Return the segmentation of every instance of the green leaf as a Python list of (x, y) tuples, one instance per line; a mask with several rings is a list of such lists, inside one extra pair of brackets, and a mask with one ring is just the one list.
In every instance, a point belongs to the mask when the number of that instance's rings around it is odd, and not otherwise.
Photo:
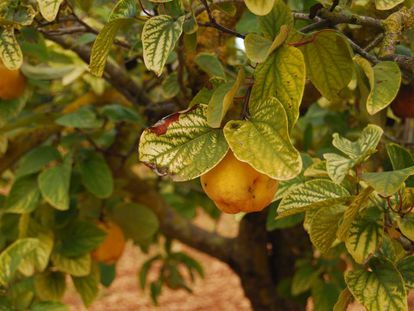
[(246, 56), (253, 62), (259, 63), (263, 63), (267, 59), (269, 55), (282, 45), (287, 38), (289, 33), (289, 29), (286, 25), (282, 25), (279, 34), (275, 38), (273, 42), (266, 38), (259, 35), (253, 33), (249, 33), (246, 37), (244, 41), (246, 53)]
[(398, 261), (397, 266), (398, 271), (400, 272), (404, 280), (405, 286), (409, 289), (413, 289), (414, 287), (414, 256), (408, 256)]
[(275, 0), (245, 0), (245, 3), (248, 9), (253, 13), (260, 16), (261, 15), (267, 15), (272, 9), (275, 2)]
[(19, 239), (9, 246), (4, 250), (0, 254), (0, 285), (7, 286), (9, 282), (13, 280), (15, 273), (18, 267), (22, 260), (32, 252), (38, 245), (38, 240), (33, 238), (26, 238), (22, 239)]
[(353, 297), (351, 293), (348, 288), (345, 288), (340, 294), (336, 303), (334, 306), (333, 311), (346, 311), (348, 307), (349, 304), (353, 301)]
[(64, 115), (54, 121), (58, 124), (67, 127), (86, 128), (97, 128), (103, 125), (103, 121), (98, 119), (94, 111), (89, 107), (83, 107), (78, 110), (72, 113)]
[(100, 198), (107, 198), (112, 195), (113, 189), (113, 181), (112, 172), (106, 161), (100, 154), (93, 152), (88, 152), (85, 157), (80, 163), (80, 171), (82, 179), (82, 182), (86, 189), (97, 197)]
[(272, 41), (277, 35), (280, 31), (281, 25), (286, 25), (290, 29), (292, 29), (294, 24), (293, 15), (289, 7), (282, 1), (276, 0), (274, 5), (272, 9), (268, 14), (264, 16), (260, 16), (258, 19), (260, 28), (264, 35), (264, 36), (268, 38)]
[(5, 307), (1, 300), (0, 302), (0, 310), (8, 311), (9, 310), (27, 310), (31, 304), (35, 296), (33, 280), (32, 278), (25, 278), (12, 283), (13, 285), (9, 287), (6, 295), (9, 299), (14, 308), (6, 309), (6, 305)]
[(336, 233), (338, 229), (340, 221), (345, 210), (345, 206), (337, 204), (339, 205), (326, 206), (328, 207), (318, 209), (312, 218), (310, 225), (309, 235), (312, 243), (323, 253), (327, 253), (332, 246), (336, 239)]
[(30, 93), (31, 92), (24, 92), (23, 95), (16, 99), (8, 100), (1, 100), (0, 109), (0, 127), (2, 127), (9, 121), (14, 118), (18, 116), (25, 106), (29, 97)]
[(312, 82), (322, 95), (329, 100), (336, 100), (339, 96), (339, 92), (347, 86), (353, 77), (354, 67), (350, 48), (346, 40), (341, 34), (333, 30), (323, 30), (312, 34), (310, 39), (304, 39), (304, 41), (309, 40), (310, 42), (301, 46), (301, 49), (304, 55), (309, 76)]
[(238, 74), (237, 78), (235, 82), (228, 83), (220, 85), (214, 92), (209, 103), (207, 111), (207, 121), (209, 126), (215, 128), (220, 128), (222, 121), (233, 102), (234, 97), (237, 93), (238, 90), (244, 81), (245, 75), (244, 71), (245, 70), (241, 69)]
[(51, 22), (55, 20), (57, 15), (59, 11), (60, 6), (63, 1), (64, 0), (37, 0), (38, 5), (40, 10), (40, 12), (44, 18), (45, 19), (49, 22)]
[(404, 283), (401, 275), (393, 264), (389, 260), (378, 258), (373, 258), (369, 263), (370, 269), (361, 268), (345, 273), (345, 280), (353, 296), (369, 311), (408, 311), (406, 291), (404, 287)]
[(366, 102), (366, 106), (368, 113), (372, 115), (377, 113), (388, 106), (393, 101), (397, 95), (401, 84), (401, 72), (397, 63), (392, 61), (386, 61), (380, 62), (373, 67), (372, 68), (369, 61), (361, 57), (356, 57), (355, 60), (357, 64), (359, 64), (368, 79), (369, 85), (369, 93)]
[(27, 237), (32, 237), (37, 239), (39, 243), (35, 250), (23, 259), (23, 260), (19, 266), (19, 271), (23, 274), (27, 276), (33, 275), (34, 272), (43, 272), (48, 265), (50, 257), (54, 244), (54, 235), (52, 230), (45, 227), (39, 224), (33, 220), (30, 221), (27, 232)]
[(136, 14), (136, 2), (133, 0), (120, 0), (112, 11), (108, 22), (100, 32), (97, 37), (93, 45), (90, 58), (90, 65), (89, 65), (91, 73), (99, 77), (103, 75), (108, 55), (114, 40), (119, 30), (126, 25), (130, 24)]
[(203, 105), (198, 105), (185, 112), (175, 113), (163, 119), (151, 127), (144, 131), (141, 137), (139, 147), (139, 157), (141, 161), (154, 168), (159, 175), (170, 175), (174, 181), (181, 181), (190, 180), (200, 176), (211, 169), (224, 157), (228, 150), (228, 146), (223, 134), (222, 130), (210, 128), (207, 123), (207, 106)]
[(285, 109), (288, 119), (288, 123), (289, 129), (293, 128), (299, 116), (299, 108), (302, 98), (304, 90), (306, 73), (304, 58), (301, 52), (297, 48), (289, 46), (282, 46), (269, 56), (265, 62), (258, 65), (255, 71), (255, 80), (250, 99), (251, 103), (260, 102), (270, 97), (276, 97), (282, 104)]
[(331, 181), (323, 179), (316, 179), (307, 182), (294, 188), (287, 193), (280, 203), (278, 209), (278, 217), (283, 217), (299, 213), (308, 210), (323, 207), (328, 207), (335, 204), (347, 201), (350, 199), (350, 193), (343, 187), (334, 183)]
[(374, 206), (366, 209), (359, 214), (359, 216), (354, 219), (350, 226), (345, 240), (345, 244), (348, 251), (357, 263), (363, 264), (369, 256), (373, 255), (382, 243), (383, 240), (384, 214), (378, 207)]
[(15, 70), (20, 68), (23, 62), (23, 55), (20, 46), (15, 37), (14, 32), (14, 28), (10, 27), (3, 27), (5, 28), (0, 27), (0, 59), (9, 70)]
[(391, 143), (386, 145), (386, 149), (391, 162), (392, 166), (394, 170), (398, 170), (413, 166), (414, 166), (414, 158), (410, 151), (407, 149), (399, 145), (394, 143)]
[(15, 173), (17, 178), (25, 175), (29, 175), (38, 172), (42, 169), (49, 163), (52, 161), (59, 160), (61, 159), (59, 152), (54, 147), (50, 146), (40, 146), (42, 147), (35, 148), (30, 151), (20, 160), (19, 165)]
[(349, 230), (356, 216), (358, 215), (359, 211), (369, 203), (369, 197), (373, 191), (373, 188), (367, 187), (360, 192), (353, 200), (346, 210), (344, 216), (343, 220), (340, 225), (338, 229), (337, 235), (343, 242), (346, 238)]
[(217, 56), (215, 54), (203, 52), (204, 53), (199, 53), (194, 60), (195, 63), (212, 78), (219, 78), (224, 80), (226, 79), (226, 75), (223, 67)]
[(100, 229), (94, 224), (90, 222), (84, 221), (77, 221), (72, 223), (68, 226), (64, 228), (62, 232), (60, 253), (64, 256), (71, 257), (76, 257), (84, 255), (90, 252), (103, 242), (106, 236), (106, 233)]
[(113, 104), (111, 105), (106, 105), (101, 109), (101, 113), (107, 117), (109, 119), (114, 122), (122, 122), (122, 121), (134, 123), (140, 123), (141, 119), (139, 115), (132, 109), (118, 104)]
[(86, 254), (82, 256), (73, 258), (66, 257), (59, 253), (54, 253), (51, 257), (52, 262), (56, 268), (58, 270), (62, 272), (67, 273), (73, 276), (80, 277), (89, 275), (91, 268), (91, 259), (90, 254)]
[(100, 277), (99, 270), (95, 265), (91, 270), (91, 272), (88, 276), (80, 277), (76, 277), (72, 276), (72, 279), (75, 286), (76, 290), (80, 296), (86, 308), (88, 308), (96, 298), (99, 292), (99, 281)]
[(177, 20), (167, 15), (158, 15), (145, 22), (141, 38), (142, 38), (144, 53), (144, 61), (147, 68), (154, 71), (159, 77), (162, 73), (162, 71), (169, 55), (174, 48), (177, 41), (181, 35), (185, 16), (181, 16)]
[(116, 277), (116, 264), (108, 265), (101, 263), (99, 263), (100, 277), (100, 282), (103, 286), (108, 287), (110, 286)]
[(289, 138), (288, 129), (288, 124), (285, 111), (281, 103), (275, 98), (270, 98), (249, 104), (250, 118), (244, 121), (237, 121), (235, 120), (228, 122), (224, 128), (224, 134), (229, 144), (237, 159), (248, 163), (258, 171), (278, 180), (287, 180), (295, 177), (301, 172), (302, 166), (302, 161), (299, 153), (294, 147)]
[(62, 303), (58, 302), (43, 301), (41, 302), (36, 302), (31, 305), (30, 311), (70, 311), (69, 307), (66, 305)]
[(301, 294), (309, 290), (311, 286), (312, 282), (318, 278), (319, 272), (313, 267), (309, 264), (304, 264), (301, 266), (296, 270), (292, 280), (291, 289), (291, 291), (292, 295), (296, 296)]
[(404, 0), (375, 0), (375, 5), (377, 10), (389, 10), (393, 8), (399, 4), (404, 2)]
[(383, 196), (390, 196), (398, 191), (402, 186), (404, 182), (409, 176), (414, 174), (414, 166), (403, 169), (393, 171), (381, 172), (369, 173), (365, 173), (361, 175), (361, 179), (363, 180), (376, 190), (377, 192)]
[(14, 181), (6, 202), (5, 211), (11, 213), (18, 213), (20, 214), (29, 213), (36, 209), (38, 205), (40, 197), (40, 193), (37, 182), (37, 175), (29, 175), (20, 178)]
[(61, 300), (65, 292), (66, 288), (65, 274), (59, 272), (55, 272), (51, 271), (40, 274), (35, 276), (35, 287), (37, 296), (42, 300), (59, 301)]
[(333, 308), (337, 300), (339, 295), (339, 291), (337, 286), (333, 283), (329, 283), (318, 279), (312, 285), (312, 296), (314, 300), (314, 311), (331, 311)]
[(400, 229), (402, 234), (412, 241), (414, 241), (414, 214), (410, 214), (412, 213), (408, 214), (403, 217), (398, 217), (397, 220), (399, 228)]
[(38, 175), (38, 183), (40, 191), (43, 197), (48, 203), (54, 207), (59, 210), (67, 210), (69, 207), (69, 192), (71, 175), (72, 167), (72, 161), (71, 156), (66, 156), (62, 164), (59, 164), (54, 167), (47, 169)]
[(159, 227), (159, 223), (157, 218), (153, 211), (142, 205), (131, 203), (127, 203), (116, 206), (112, 211), (112, 216), (116, 223), (119, 224), (126, 236), (130, 238), (139, 243), (149, 239), (156, 233)]
[(166, 77), (162, 84), (162, 92), (165, 98), (172, 98), (176, 96), (180, 92), (180, 88), (178, 80), (178, 74), (177, 72), (173, 72)]

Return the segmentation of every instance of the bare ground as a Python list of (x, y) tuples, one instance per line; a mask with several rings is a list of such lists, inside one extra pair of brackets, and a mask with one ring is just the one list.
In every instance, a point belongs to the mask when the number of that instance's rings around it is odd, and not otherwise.
[[(151, 310), (174, 311), (209, 311), (213, 310), (228, 311), (250, 311), (251, 307), (242, 290), (239, 279), (227, 265), (207, 255), (196, 251), (176, 242), (174, 246), (175, 250), (184, 250), (202, 264), (205, 274), (205, 279), (198, 278), (192, 287), (193, 295), (183, 290), (174, 291), (164, 287), (157, 307), (152, 304), (148, 291), (144, 292), (139, 287), (137, 274), (142, 264), (148, 256), (140, 252), (138, 247), (128, 244), (124, 253), (117, 265), (117, 277), (108, 289), (103, 289), (98, 298), (88, 310), (95, 311), (147, 311)], [(217, 228), (206, 216), (202, 215), (197, 218), (197, 223), (210, 230), (216, 229), (225, 236), (235, 236), (238, 225), (232, 216), (224, 216)], [(70, 288), (65, 297), (65, 302), (71, 306), (72, 311), (87, 311), (70, 283)], [(156, 276), (156, 271), (151, 271), (149, 278)]]
[[(183, 290), (174, 291), (164, 287), (157, 307), (152, 304), (148, 291), (141, 291), (138, 282), (138, 271), (142, 264), (148, 256), (142, 253), (138, 247), (128, 244), (124, 253), (117, 266), (117, 276), (110, 287), (102, 290), (97, 300), (90, 306), (89, 310), (94, 311), (190, 311), (252, 311), (250, 304), (244, 294), (239, 279), (229, 267), (221, 262), (209, 256), (175, 242), (175, 250), (183, 250), (203, 264), (205, 279), (198, 278), (192, 287), (193, 293), (191, 294)], [(235, 236), (237, 228), (237, 224), (233, 217), (225, 215), (216, 229), (225, 236)], [(72, 311), (84, 311), (88, 310), (83, 306), (71, 283), (65, 297), (65, 302), (69, 304)], [(212, 231), (214, 225), (206, 216), (197, 217), (197, 223)], [(348, 307), (348, 311), (363, 311), (364, 307), (354, 304)], [(409, 310), (414, 310), (414, 296), (412, 292), (409, 301)], [(155, 278), (157, 271), (151, 271), (148, 278)], [(308, 302), (307, 311), (313, 311), (312, 302)]]

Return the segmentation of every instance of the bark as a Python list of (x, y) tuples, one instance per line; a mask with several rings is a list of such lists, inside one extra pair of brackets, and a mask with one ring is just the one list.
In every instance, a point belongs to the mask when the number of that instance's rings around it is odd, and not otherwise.
[(245, 215), (240, 224), (240, 228), (232, 258), (234, 261), (229, 264), (240, 277), (242, 286), (255, 311), (265, 311), (283, 310), (277, 307), (279, 303), (276, 293), (276, 284), (272, 279), (268, 260), (267, 241), (267, 233), (264, 225), (266, 220), (266, 213), (253, 213)]
[(303, 256), (311, 247), (308, 239), (303, 229), (298, 227), (293, 229), (273, 231), (270, 235), (266, 230), (265, 223), (266, 223), (267, 211), (259, 213), (252, 213), (245, 216), (241, 222), (239, 232), (230, 264), (233, 269), (240, 277), (242, 286), (255, 311), (270, 310), (268, 311), (279, 310), (302, 310), (303, 306), (293, 301), (284, 299), (278, 296), (277, 291), (278, 284), (284, 279), (293, 275), (294, 271), (294, 259)]

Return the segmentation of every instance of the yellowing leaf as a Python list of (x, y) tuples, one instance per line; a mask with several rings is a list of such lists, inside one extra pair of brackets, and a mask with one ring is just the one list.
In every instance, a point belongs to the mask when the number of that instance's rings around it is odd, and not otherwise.
[(275, 179), (282, 180), (292, 179), (301, 172), (302, 162), (299, 152), (294, 147), (289, 137), (287, 119), (285, 111), (281, 103), (276, 98), (270, 98), (254, 102), (250, 101), (249, 109), (250, 113), (249, 119), (244, 121), (231, 121), (227, 123), (224, 129), (225, 137), (236, 157), (240, 160), (248, 163), (258, 171), (263, 173)]
[(271, 11), (273, 6), (275, 2), (275, 0), (245, 0), (246, 5), (250, 11), (257, 15), (265, 15), (269, 13)]
[[(330, 100), (336, 100), (339, 96), (339, 92), (347, 86), (351, 80), (354, 72), (353, 62), (349, 45), (342, 35), (335, 31), (331, 30), (325, 30), (313, 33), (309, 43), (305, 44), (300, 47), (305, 57), (306, 65), (311, 81), (324, 97)], [(306, 37), (303, 41), (307, 41)]]
[(374, 253), (382, 243), (383, 237), (384, 216), (381, 210), (375, 206), (368, 208), (361, 212), (359, 216), (354, 219), (350, 226), (346, 237), (345, 244), (348, 251), (357, 263), (363, 264), (369, 256), (374, 254)]
[(174, 48), (176, 43), (182, 32), (183, 24), (186, 16), (180, 16), (177, 20), (167, 15), (159, 15), (150, 19), (145, 23), (142, 34), (142, 40), (144, 52), (144, 61), (147, 68), (154, 71), (159, 76), (162, 72), (164, 66), (170, 53)]
[(280, 33), (276, 36), (273, 42), (266, 38), (259, 35), (253, 33), (249, 33), (246, 37), (244, 41), (247, 56), (250, 60), (254, 62), (261, 63), (265, 61), (270, 54), (274, 51), (280, 46), (282, 45), (287, 38), (289, 33), (289, 29), (286, 25), (282, 25), (280, 29)]
[(240, 69), (236, 81), (233, 83), (227, 83), (220, 86), (217, 89), (213, 94), (208, 106), (207, 115), (207, 119), (209, 126), (215, 128), (219, 128), (224, 117), (233, 102), (234, 97), (244, 80), (245, 76), (244, 70)]
[(333, 134), (333, 139), (332, 144), (347, 156), (344, 156), (333, 153), (328, 153), (323, 155), (326, 160), (326, 167), (330, 178), (337, 183), (341, 183), (351, 168), (367, 159), (370, 155), (374, 153), (383, 133), (383, 129), (370, 123), (362, 132), (360, 137), (355, 141), (353, 142), (344, 137), (341, 137), (338, 133)]
[(405, 283), (405, 286), (410, 289), (414, 289), (414, 256), (407, 256), (407, 257), (400, 259), (397, 263), (397, 267), (403, 278)]
[(414, 175), (414, 166), (403, 169), (393, 171), (381, 172), (369, 173), (365, 173), (361, 175), (361, 179), (363, 180), (376, 190), (377, 192), (383, 196), (390, 196), (398, 191), (402, 186), (405, 181), (409, 176)]
[(251, 102), (259, 102), (270, 97), (276, 97), (284, 107), (288, 118), (288, 126), (290, 130), (293, 127), (299, 116), (299, 107), (303, 95), (305, 83), (306, 71), (304, 59), (302, 54), (297, 48), (288, 46), (282, 46), (272, 53), (264, 63), (258, 65), (255, 71), (255, 80), (250, 99)]
[(26, 238), (22, 239), (18, 239), (1, 252), (0, 257), (0, 285), (7, 286), (9, 282), (13, 280), (15, 273), (18, 267), (22, 260), (32, 252), (38, 245), (38, 240), (33, 238)]
[(277, 211), (279, 216), (279, 218), (299, 213), (305, 211), (313, 209), (331, 206), (338, 203), (342, 203), (350, 199), (350, 194), (345, 188), (332, 182), (333, 181), (322, 179), (314, 179), (296, 187), (291, 190), (285, 195), (280, 203)]
[(92, 74), (100, 78), (103, 75), (108, 55), (113, 42), (119, 29), (129, 23), (130, 19), (117, 19), (106, 24), (100, 32), (97, 37), (93, 45), (91, 53), (90, 63), (89, 67)]
[(207, 123), (207, 106), (203, 105), (198, 105), (187, 111), (175, 113), (163, 119), (153, 126), (144, 131), (141, 137), (139, 147), (139, 154), (140, 160), (150, 166), (160, 175), (170, 175), (173, 180), (180, 181), (189, 180), (198, 177), (212, 168), (224, 157), (228, 149), (222, 130), (209, 127)]
[(100, 32), (97, 37), (93, 45), (90, 58), (90, 66), (91, 73), (99, 77), (103, 75), (107, 58), (113, 42), (119, 29), (131, 22), (136, 13), (136, 4), (134, 0), (120, 0), (113, 9), (109, 18), (108, 22)]
[(389, 10), (393, 8), (399, 4), (404, 2), (404, 0), (375, 0), (375, 5), (377, 10)]
[(341, 293), (333, 309), (333, 311), (346, 311), (348, 307), (348, 306), (353, 300), (352, 294), (351, 293), (348, 288), (345, 288)]
[(23, 55), (20, 47), (15, 37), (14, 32), (14, 28), (10, 27), (6, 27), (4, 28), (0, 27), (0, 58), (6, 67), (10, 70), (15, 70), (20, 68), (23, 62)]
[(332, 205), (325, 208), (320, 208), (313, 216), (310, 225), (309, 235), (312, 243), (322, 252), (325, 253), (329, 250), (336, 239), (336, 232), (339, 226), (339, 222), (345, 210), (345, 206), (337, 204), (339, 205)]
[(282, 25), (286, 25), (289, 29), (293, 29), (294, 24), (293, 15), (289, 7), (285, 2), (280, 0), (276, 0), (274, 5), (271, 11), (267, 15), (263, 16), (259, 16), (258, 20), (260, 28), (262, 31), (264, 36), (272, 41), (277, 35), (280, 31)]
[(59, 11), (59, 8), (63, 0), (37, 0), (41, 14), (48, 22), (54, 21)]
[[(368, 79), (370, 91), (366, 100), (366, 106), (368, 113), (372, 115), (387, 107), (394, 99), (397, 95), (400, 87), (401, 79), (401, 72), (397, 63), (390, 61), (384, 61), (377, 64), (372, 68), (371, 65), (367, 60), (361, 57), (355, 57), (355, 61), (362, 69)], [(363, 81), (358, 82), (363, 84)]]
[(412, 241), (414, 241), (414, 214), (410, 214), (412, 213), (405, 215), (407, 216), (397, 218), (399, 229), (400, 229), (402, 234)]
[(354, 199), (345, 211), (343, 220), (340, 225), (338, 229), (337, 235), (341, 240), (345, 240), (349, 229), (352, 223), (360, 210), (369, 203), (369, 196), (373, 192), (373, 188), (367, 187), (360, 192)]
[(404, 287), (404, 283), (401, 275), (393, 264), (389, 260), (381, 258), (373, 258), (369, 263), (369, 270), (364, 267), (345, 273), (345, 280), (353, 296), (369, 311), (408, 311), (406, 291)]

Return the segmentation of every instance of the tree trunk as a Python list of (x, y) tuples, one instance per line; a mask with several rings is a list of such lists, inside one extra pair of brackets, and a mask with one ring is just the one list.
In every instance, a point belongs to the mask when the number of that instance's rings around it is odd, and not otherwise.
[[(246, 297), (250, 300), (252, 307), (255, 311), (268, 311), (287, 310), (291, 311), (304, 309), (303, 305), (279, 297), (277, 293), (277, 284), (285, 278), (292, 275), (294, 271), (294, 264), (295, 254), (291, 252), (291, 248), (298, 250), (293, 240), (289, 235), (282, 231), (275, 231), (270, 235), (266, 230), (266, 223), (267, 211), (259, 213), (246, 214), (240, 224), (239, 234), (237, 238), (231, 258), (230, 265), (240, 278)], [(299, 234), (293, 234), (292, 237), (302, 236), (306, 237), (300, 229), (296, 228), (294, 230), (299, 232)], [(306, 238), (307, 249), (309, 249), (309, 243)], [(302, 243), (299, 249), (303, 249)]]

